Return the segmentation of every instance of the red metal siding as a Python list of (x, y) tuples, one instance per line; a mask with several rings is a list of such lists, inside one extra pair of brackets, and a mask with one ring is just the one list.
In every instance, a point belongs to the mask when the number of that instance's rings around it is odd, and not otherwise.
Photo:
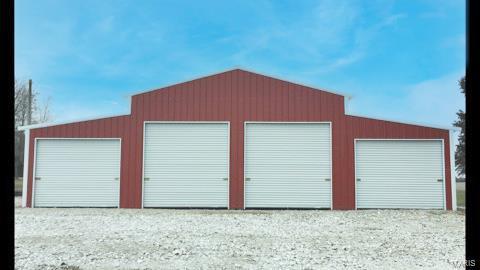
[(447, 202), (448, 209), (451, 209), (449, 172), (448, 131), (394, 123), (344, 115), (344, 97), (292, 83), (241, 70), (233, 70), (138, 95), (132, 96), (131, 115), (68, 124), (31, 130), (30, 144), (32, 150), (29, 154), (29, 178), (27, 206), (31, 206), (34, 138), (51, 137), (121, 137), (122, 141), (120, 207), (125, 208), (140, 208), (142, 203), (143, 121), (230, 121), (230, 209), (243, 209), (244, 185), (244, 121), (332, 121), (333, 209), (355, 209), (354, 183), (353, 138), (443, 138), (446, 142), (445, 147)]

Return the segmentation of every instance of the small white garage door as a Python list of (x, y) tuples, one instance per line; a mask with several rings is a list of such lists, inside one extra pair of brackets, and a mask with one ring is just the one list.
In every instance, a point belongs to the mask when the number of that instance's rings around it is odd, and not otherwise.
[(229, 123), (145, 123), (144, 152), (144, 207), (213, 207), (224, 208), (228, 207), (229, 147)]
[(34, 207), (119, 207), (120, 150), (120, 139), (38, 139), (36, 143), (36, 160), (34, 172), (35, 176), (34, 189)]
[(441, 140), (356, 140), (356, 194), (357, 208), (411, 208), (444, 209), (444, 189), (443, 145)]
[(246, 123), (245, 156), (245, 208), (331, 208), (331, 132), (329, 123)]

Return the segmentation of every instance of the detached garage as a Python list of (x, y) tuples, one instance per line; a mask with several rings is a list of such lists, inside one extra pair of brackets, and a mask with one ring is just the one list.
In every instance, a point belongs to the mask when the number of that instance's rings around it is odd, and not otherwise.
[(131, 114), (83, 120), (72, 122), (35, 125), (22, 127), (25, 132), (24, 190), (23, 205), (27, 207), (82, 207), (267, 209), (274, 208), (334, 209), (338, 210), (384, 208), (456, 209), (453, 161), (452, 129), (448, 127), (436, 127), (354, 115), (344, 110), (350, 96), (239, 69), (235, 69), (161, 88), (131, 95)]

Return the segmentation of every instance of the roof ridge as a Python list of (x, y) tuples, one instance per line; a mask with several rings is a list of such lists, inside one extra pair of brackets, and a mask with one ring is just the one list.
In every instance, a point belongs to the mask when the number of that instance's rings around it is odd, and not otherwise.
[(291, 80), (278, 77), (277, 76), (259, 72), (237, 66), (218, 72), (212, 73), (207, 75), (197, 76), (191, 79), (180, 81), (181, 82), (171, 83), (160, 87), (156, 87), (148, 90), (144, 90), (137, 92), (129, 94), (129, 96), (134, 96), (144, 94), (151, 92), (161, 90), (173, 86), (194, 81), (196, 80), (203, 79), (208, 77), (215, 76), (225, 73), (236, 71), (241, 71), (258, 75), (266, 77), (284, 82), (293, 84), (313, 89), (319, 91), (327, 92), (328, 93), (345, 97), (349, 99), (352, 98), (352, 95), (333, 90), (328, 89)]

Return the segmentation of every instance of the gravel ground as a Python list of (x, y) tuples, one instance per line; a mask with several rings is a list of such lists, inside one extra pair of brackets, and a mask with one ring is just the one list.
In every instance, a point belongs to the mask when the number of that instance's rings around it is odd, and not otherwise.
[(464, 259), (464, 217), (462, 212), (406, 210), (323, 211), (252, 211), (129, 209), (30, 209), (16, 208), (15, 255), (17, 269), (347, 269), (456, 269), (454, 263)]

